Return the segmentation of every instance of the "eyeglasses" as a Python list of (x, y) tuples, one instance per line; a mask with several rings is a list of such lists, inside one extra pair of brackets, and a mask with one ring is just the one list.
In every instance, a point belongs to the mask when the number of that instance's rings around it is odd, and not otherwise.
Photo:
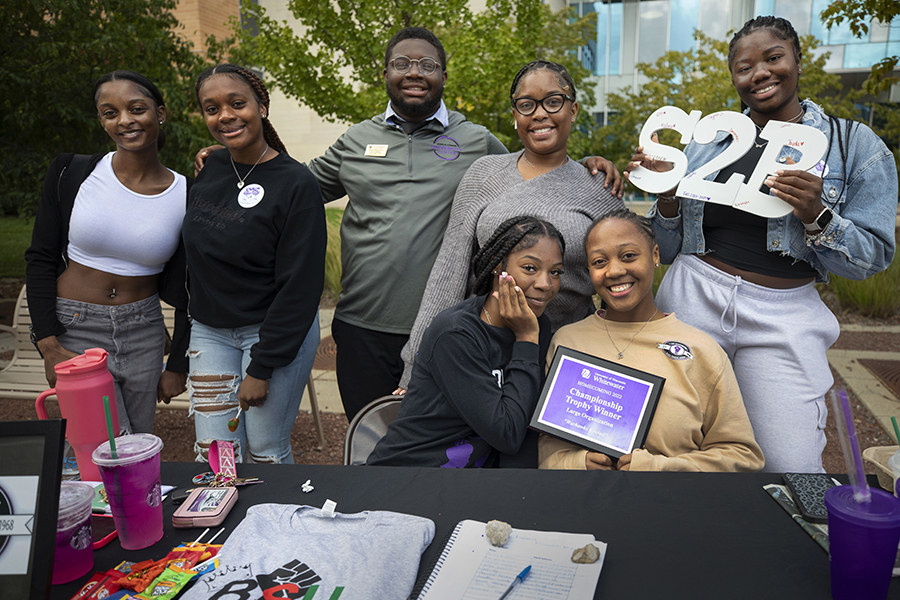
[(405, 56), (397, 56), (388, 62), (399, 74), (405, 74), (411, 69), (412, 63), (417, 63), (417, 69), (422, 75), (429, 76), (442, 66), (436, 61), (430, 58), (415, 59), (411, 59)]
[(549, 95), (544, 98), (539, 100), (528, 97), (524, 97), (512, 100), (512, 107), (523, 116), (529, 116), (533, 114), (539, 105), (543, 108), (546, 113), (551, 114), (559, 112), (563, 107), (566, 100), (574, 102), (574, 99), (565, 94), (558, 93)]

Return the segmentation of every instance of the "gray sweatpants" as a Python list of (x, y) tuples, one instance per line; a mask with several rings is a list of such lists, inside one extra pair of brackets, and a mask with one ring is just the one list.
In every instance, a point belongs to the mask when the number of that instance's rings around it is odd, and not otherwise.
[(119, 306), (96, 305), (57, 297), (57, 317), (68, 331), (57, 339), (64, 348), (82, 354), (87, 348), (102, 348), (108, 352), (107, 365), (114, 380), (120, 429), (120, 433), (151, 433), (155, 417), (158, 383), (162, 372), (165, 337), (165, 325), (157, 294), (143, 300)]
[(773, 289), (750, 283), (739, 277), (722, 272), (694, 255), (679, 255), (666, 274), (657, 294), (657, 305), (663, 311), (676, 313), (679, 319), (711, 335), (722, 347), (731, 359), (756, 439), (765, 454), (767, 472), (823, 472), (821, 455), (826, 443), (824, 432), (828, 408), (823, 397), (834, 383), (825, 352), (839, 337), (839, 325), (836, 318), (820, 299), (813, 283), (792, 289)]

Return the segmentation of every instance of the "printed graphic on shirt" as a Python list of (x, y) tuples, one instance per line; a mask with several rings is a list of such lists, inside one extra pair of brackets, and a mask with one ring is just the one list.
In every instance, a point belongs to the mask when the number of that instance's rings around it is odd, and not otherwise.
[(193, 213), (191, 221), (200, 223), (204, 225), (208, 228), (225, 229), (227, 221), (239, 223), (244, 223), (243, 214), (247, 211), (243, 209), (238, 210), (227, 207), (220, 207), (209, 201), (202, 198), (199, 198), (191, 204), (190, 211)]
[(682, 360), (689, 359), (693, 360), (694, 358), (690, 349), (686, 344), (675, 341), (668, 341), (663, 343), (659, 343), (657, 347), (663, 350), (665, 355), (669, 358), (675, 360)]
[(492, 369), (492, 375), (497, 379), (498, 387), (502, 388), (503, 382), (503, 371), (498, 369), (494, 369), (493, 371)]
[[(465, 468), (469, 466), (471, 457), (475, 450), (472, 440), (480, 440), (483, 438), (470, 438), (459, 440), (452, 446), (446, 450), (447, 462), (441, 465), (441, 468)], [(481, 468), (488, 456), (489, 452), (485, 452), (471, 465), (476, 468)]]
[(446, 161), (452, 161), (457, 159), (461, 153), (459, 143), (449, 136), (441, 135), (435, 139), (431, 146), (431, 148), (435, 155), (439, 158)]
[[(344, 586), (336, 586), (330, 594), (324, 589), (318, 595), (321, 578), (307, 565), (296, 559), (270, 573), (244, 579), (230, 581), (209, 598), (212, 600), (248, 600), (261, 597), (267, 599), (281, 598), (295, 600), (338, 600), (344, 592)], [(223, 570), (218, 570), (209, 579), (205, 580), (211, 591), (215, 589), (214, 580)], [(250, 572), (250, 565), (242, 567)], [(232, 571), (237, 569), (228, 568)]]

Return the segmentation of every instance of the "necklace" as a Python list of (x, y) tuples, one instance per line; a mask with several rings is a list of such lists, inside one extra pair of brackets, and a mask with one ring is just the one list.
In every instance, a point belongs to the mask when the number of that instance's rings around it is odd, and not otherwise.
[[(522, 159), (531, 167), (540, 174), (544, 174), (548, 171), (543, 171), (535, 166), (534, 164), (529, 161), (523, 151), (522, 155)], [(566, 155), (562, 162), (551, 169), (551, 171), (565, 164), (570, 158)]]
[(483, 312), (484, 312), (486, 317), (487, 317), (488, 324), (492, 326), (493, 325), (492, 322), (490, 315), (486, 309), (486, 307), (483, 307)]
[(249, 176), (269, 149), (269, 147), (266, 143), (266, 146), (263, 152), (245, 176), (244, 178), (241, 178), (237, 170), (232, 155), (231, 159), (231, 163), (235, 173), (239, 181), (238, 181), (237, 185), (238, 189), (242, 189), (244, 185), (244, 182)]
[(621, 350), (619, 350), (609, 331), (607, 320), (604, 315), (604, 324), (609, 338), (614, 347), (617, 351), (617, 359), (621, 360), (625, 356), (625, 352), (636, 337), (646, 326), (658, 312), (657, 308), (652, 315), (632, 337), (626, 346)]
[[(795, 123), (799, 121), (802, 117), (806, 110), (801, 106), (800, 112), (794, 117), (785, 122)], [(754, 141), (754, 144), (757, 149), (765, 146), (768, 142), (768, 139), (765, 143), (759, 144)], [(762, 127), (754, 122), (754, 124), (760, 134), (762, 133), (763, 127)]]

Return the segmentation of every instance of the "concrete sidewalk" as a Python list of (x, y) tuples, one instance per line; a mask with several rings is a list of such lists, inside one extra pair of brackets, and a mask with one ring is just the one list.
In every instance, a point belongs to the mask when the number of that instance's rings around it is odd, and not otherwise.
[[(828, 354), (829, 363), (845, 381), (847, 385), (873, 415), (890, 437), (895, 438), (890, 416), (900, 417), (900, 400), (867, 368), (858, 362), (861, 359), (871, 359), (900, 361), (900, 352), (863, 351), (855, 350), (829, 349)], [(841, 325), (841, 331), (852, 332), (890, 333), (900, 336), (900, 326), (881, 326)]]

